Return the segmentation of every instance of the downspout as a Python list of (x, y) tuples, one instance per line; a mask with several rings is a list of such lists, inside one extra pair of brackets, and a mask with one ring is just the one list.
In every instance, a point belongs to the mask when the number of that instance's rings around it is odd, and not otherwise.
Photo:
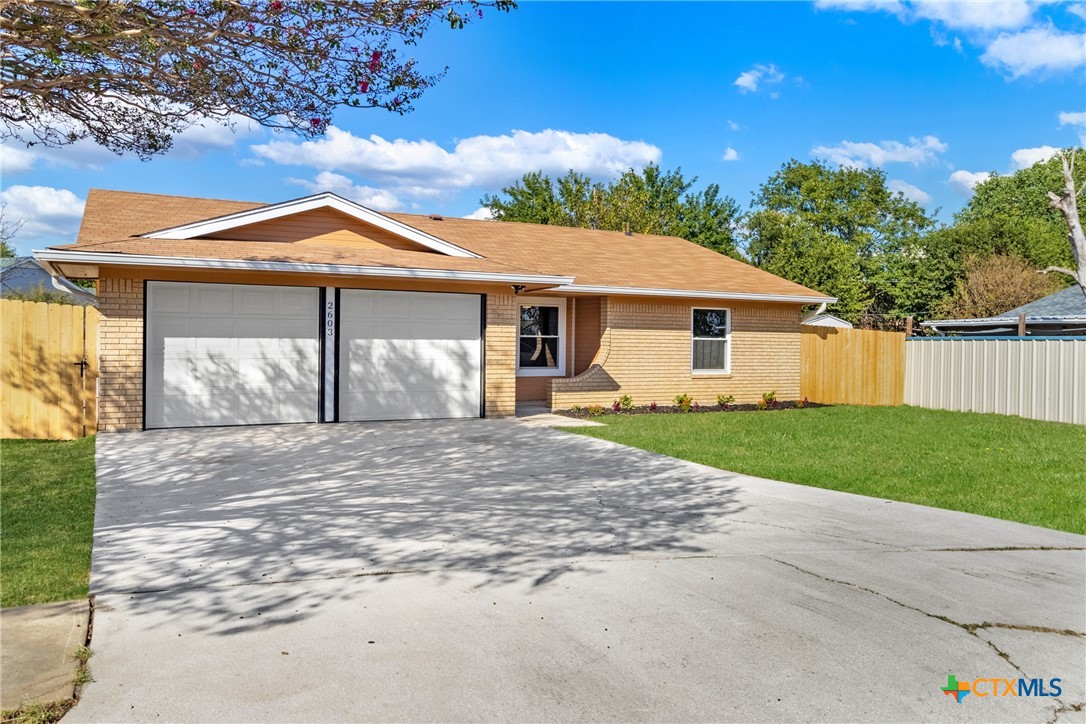
[(823, 302), (816, 310), (809, 312), (803, 316), (801, 320), (801, 324), (820, 315), (825, 312), (829, 303)]

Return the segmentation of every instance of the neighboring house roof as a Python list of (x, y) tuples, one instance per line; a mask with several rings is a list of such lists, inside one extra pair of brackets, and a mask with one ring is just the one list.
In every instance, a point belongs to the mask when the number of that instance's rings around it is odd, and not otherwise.
[[(38, 256), (51, 261), (56, 255), (73, 260), (76, 251), (86, 263), (172, 264), (172, 259), (191, 260), (191, 265), (226, 268), (276, 268), (280, 265), (338, 265), (341, 270), (310, 268), (298, 270), (369, 274), (380, 268), (399, 276), (425, 276), (447, 271), (450, 278), (524, 279), (525, 283), (589, 293), (631, 294), (761, 299), (810, 303), (835, 299), (682, 239), (671, 237), (521, 223), (486, 221), (397, 213), (378, 214), (328, 193), (280, 204), (214, 200), (93, 189), (89, 194), (77, 242)], [(399, 235), (418, 243), (407, 248), (377, 248), (338, 243), (309, 242), (289, 244), (228, 238), (247, 234), (237, 227), (251, 224), (292, 205), (301, 209), (330, 208), (395, 232), (400, 225)], [(188, 236), (199, 223), (195, 233), (214, 234), (215, 239), (171, 238)]]
[(0, 257), (0, 296), (6, 296), (12, 292), (27, 293), (41, 287), (48, 291), (61, 291), (72, 295), (80, 304), (96, 304), (96, 297), (93, 291), (78, 286), (63, 278), (58, 279), (57, 284), (52, 283), (54, 278), (34, 257)]
[(930, 320), (921, 324), (940, 332), (953, 331), (965, 334), (1006, 334), (1016, 332), (1020, 315), (1024, 315), (1027, 328), (1038, 329), (1054, 332), (1086, 334), (1086, 295), (1078, 285), (1072, 285), (1060, 291), (993, 317), (969, 319)]
[(845, 328), (853, 328), (853, 324), (845, 320), (830, 314), (824, 313), (805, 316), (800, 323), (807, 326), (816, 326)]

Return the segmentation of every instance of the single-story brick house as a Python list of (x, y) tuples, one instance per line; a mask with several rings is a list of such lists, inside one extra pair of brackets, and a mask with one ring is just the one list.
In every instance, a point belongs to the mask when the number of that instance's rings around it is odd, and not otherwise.
[(91, 190), (76, 244), (36, 251), (36, 257), (57, 275), (98, 280), (101, 431), (191, 426), (514, 415), (517, 402), (540, 402), (554, 409), (609, 403), (628, 393), (636, 404), (668, 403), (680, 392), (710, 404), (722, 393), (747, 403), (774, 389), (782, 400), (799, 396), (801, 310), (834, 299), (679, 238), (584, 229), (376, 212), (329, 193), (271, 204)]

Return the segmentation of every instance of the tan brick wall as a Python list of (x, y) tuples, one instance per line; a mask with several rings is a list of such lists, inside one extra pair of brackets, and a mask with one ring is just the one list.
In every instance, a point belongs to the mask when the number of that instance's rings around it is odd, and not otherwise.
[[(764, 392), (775, 390), (779, 399), (790, 400), (799, 397), (800, 369), (800, 306), (794, 305), (624, 299), (611, 297), (604, 300), (601, 310), (601, 345), (593, 364), (582, 376), (552, 381), (549, 403), (556, 409), (592, 404), (608, 405), (623, 394), (629, 394), (636, 404), (671, 404), (675, 396), (686, 392), (703, 405), (715, 404), (717, 394), (734, 395), (738, 403), (754, 403)], [(728, 307), (732, 310), (730, 374), (708, 375), (691, 373), (691, 307)]]
[(142, 279), (104, 277), (98, 281), (98, 308), (101, 315), (98, 330), (98, 343), (100, 372), (99, 385), (99, 431), (142, 430), (143, 302), (144, 285)]
[(519, 309), (516, 297), (511, 294), (488, 294), (486, 308), (485, 373), (485, 412), (488, 417), (510, 416), (515, 414), (517, 394), (516, 359), (517, 347), (516, 343)]

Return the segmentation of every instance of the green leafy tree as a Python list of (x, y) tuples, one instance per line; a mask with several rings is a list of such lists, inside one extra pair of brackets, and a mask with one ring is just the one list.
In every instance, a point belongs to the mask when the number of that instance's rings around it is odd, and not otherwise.
[[(938, 232), (932, 243), (944, 245), (952, 250), (960, 267), (962, 259), (972, 256), (981, 257), (996, 254), (1018, 256), (1038, 268), (1053, 266), (1065, 267), (1073, 265), (1072, 251), (1068, 241), (1068, 225), (1060, 211), (1051, 205), (1048, 193), (1064, 188), (1064, 178), (1060, 158), (1056, 156), (1009, 175), (996, 174), (976, 187), (969, 203), (955, 215), (955, 224)], [(1067, 149), (1075, 161), (1074, 179), (1079, 189), (1086, 185), (1086, 152), (1082, 149)]]
[(457, 28), (483, 16), (484, 7), (506, 12), (516, 5), (509, 0), (262, 0), (256, 3), (227, 0), (15, 0), (0, 4), (0, 44), (4, 45), (0, 111), (5, 127), (3, 138), (58, 147), (86, 137), (118, 153), (132, 151), (144, 158), (168, 150), (173, 136), (201, 119), (229, 120), (240, 115), (267, 126), (320, 136), (338, 106), (380, 108), (403, 114), (444, 73), (427, 74), (405, 53), (437, 23)]
[(657, 165), (651, 164), (641, 171), (628, 170), (618, 178), (606, 184), (593, 181), (585, 175), (571, 171), (555, 180), (540, 172), (527, 173), (515, 183), (502, 189), (500, 195), (485, 195), (481, 201), (498, 220), (611, 230), (629, 230), (634, 233), (678, 236), (736, 258), (742, 258), (736, 244), (736, 223), (741, 211), (735, 200), (721, 194), (718, 185), (712, 184), (697, 192), (690, 191), (698, 179), (686, 179), (680, 169), (665, 172)]
[[(914, 305), (926, 306), (936, 301), (917, 297), (919, 292), (903, 274), (933, 274), (919, 241), (935, 224), (920, 205), (887, 188), (885, 173), (878, 169), (834, 168), (820, 160), (805, 164), (792, 159), (764, 183), (755, 194), (751, 212), (746, 216), (747, 254), (756, 265), (839, 298), (830, 311), (854, 322), (864, 313), (906, 316)], [(821, 283), (814, 283), (814, 268), (820, 263), (831, 264)]]

